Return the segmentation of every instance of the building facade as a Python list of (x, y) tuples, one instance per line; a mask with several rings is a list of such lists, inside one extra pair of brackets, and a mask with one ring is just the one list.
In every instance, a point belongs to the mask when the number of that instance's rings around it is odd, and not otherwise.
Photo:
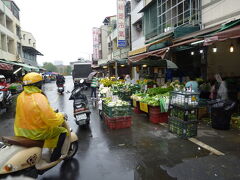
[(22, 37), (21, 41), (22, 47), (22, 58), (24, 63), (33, 66), (38, 66), (37, 59), (37, 55), (43, 55), (38, 51), (36, 49), (36, 41), (34, 37), (31, 33), (24, 31), (22, 31)]
[(144, 6), (144, 0), (132, 0), (131, 3), (131, 36), (132, 46), (132, 50), (135, 50), (144, 46), (145, 44), (145, 37), (143, 31), (143, 13), (139, 13), (139, 12)]
[(21, 58), (22, 47), (21, 46), (21, 30), (19, 16), (19, 9), (18, 7), (13, 1), (9, 0), (1, 0), (0, 3), (0, 54), (0, 59), (3, 59), (7, 61), (22, 61)]
[[(143, 14), (143, 25), (145, 42), (143, 46), (141, 47), (133, 43), (132, 51), (128, 53), (130, 62), (135, 63), (147, 58), (150, 59), (153, 57), (166, 58), (175, 62), (181, 71), (187, 76), (201, 77), (205, 79), (211, 79), (215, 73), (219, 73), (225, 77), (238, 76), (240, 75), (237, 69), (239, 67), (237, 51), (239, 48), (239, 40), (240, 34), (238, 30), (240, 10), (240, 1), (228, 0), (230, 1), (218, 0), (149, 0), (143, 0), (143, 8), (138, 12)], [(213, 52), (212, 49), (217, 47), (218, 51)], [(226, 59), (231, 60), (231, 64), (226, 61)], [(234, 47), (234, 51), (229, 49)], [(132, 4), (136, 2), (133, 0)]]

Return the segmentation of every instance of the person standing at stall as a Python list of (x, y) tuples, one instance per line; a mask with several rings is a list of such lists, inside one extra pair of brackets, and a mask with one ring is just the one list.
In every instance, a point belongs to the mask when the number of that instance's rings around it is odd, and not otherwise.
[(187, 82), (185, 86), (186, 88), (191, 90), (195, 92), (198, 92), (198, 83), (195, 79), (194, 76), (190, 76), (190, 81)]
[(97, 74), (93, 75), (91, 82), (91, 99), (95, 98), (96, 100), (96, 90), (98, 86), (98, 81)]

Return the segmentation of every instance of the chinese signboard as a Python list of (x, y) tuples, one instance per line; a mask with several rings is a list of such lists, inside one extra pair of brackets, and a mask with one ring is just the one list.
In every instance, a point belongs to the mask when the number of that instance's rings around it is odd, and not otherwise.
[(117, 46), (121, 48), (122, 47), (126, 47), (125, 30), (125, 0), (117, 0), (117, 28), (118, 32), (117, 39), (118, 41)]
[(100, 29), (98, 28), (93, 28), (93, 60), (98, 60), (99, 58), (99, 39)]

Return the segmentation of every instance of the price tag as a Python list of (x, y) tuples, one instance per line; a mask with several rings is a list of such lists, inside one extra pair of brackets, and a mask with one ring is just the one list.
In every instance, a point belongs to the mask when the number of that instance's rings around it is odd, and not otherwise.
[(140, 102), (140, 110), (144, 112), (148, 113), (148, 105), (145, 103)]

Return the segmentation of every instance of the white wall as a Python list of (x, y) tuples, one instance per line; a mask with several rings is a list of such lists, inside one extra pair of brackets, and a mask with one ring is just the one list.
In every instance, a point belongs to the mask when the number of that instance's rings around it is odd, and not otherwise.
[[(131, 36), (132, 46), (132, 50), (135, 50), (144, 46), (145, 44), (145, 39), (144, 34), (142, 29), (142, 31), (138, 32), (133, 24), (140, 20), (143, 16), (143, 13), (138, 13), (144, 6), (144, 0), (143, 0), (138, 3), (135, 2), (135, 0), (132, 0), (131, 3), (132, 10), (131, 15)], [(143, 27), (141, 28), (143, 29)]]
[[(23, 46), (26, 46), (36, 48), (36, 41), (34, 37), (30, 32), (22, 31), (22, 40), (21, 41)], [(31, 41), (29, 44), (29, 39), (31, 39)], [(24, 37), (25, 35), (25, 39)]]
[(203, 27), (206, 28), (211, 27), (215, 25), (221, 24), (227, 22), (238, 19), (240, 18), (240, 0), (215, 0), (216, 3), (212, 3), (215, 1), (211, 0), (202, 0), (202, 17)]

